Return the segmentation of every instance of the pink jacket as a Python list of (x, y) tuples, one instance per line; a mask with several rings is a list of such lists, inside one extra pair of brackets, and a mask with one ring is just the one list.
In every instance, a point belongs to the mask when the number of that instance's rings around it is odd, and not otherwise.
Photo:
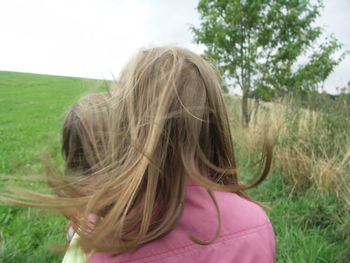
[(257, 205), (235, 194), (224, 192), (214, 192), (220, 209), (222, 224), (221, 233), (218, 239), (210, 245), (203, 246), (192, 242), (188, 237), (187, 233), (191, 233), (197, 238), (204, 241), (211, 239), (215, 233), (217, 222), (217, 217), (215, 207), (210, 197), (205, 189), (192, 183), (187, 186), (186, 193), (187, 193), (183, 217), (176, 229), (166, 236), (160, 239), (147, 244), (135, 251), (116, 257), (111, 257), (106, 253), (97, 253), (91, 258), (90, 263), (134, 263), (157, 262), (176, 263), (174, 262), (189, 263), (198, 263), (202, 262), (211, 263), (225, 263), (229, 262), (242, 263), (270, 263), (275, 261), (275, 242), (274, 233), (270, 222), (264, 211)]

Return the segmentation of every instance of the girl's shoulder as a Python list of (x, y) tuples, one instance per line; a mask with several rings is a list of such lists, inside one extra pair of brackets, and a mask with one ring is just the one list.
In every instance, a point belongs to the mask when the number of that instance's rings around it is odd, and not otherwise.
[(274, 262), (275, 254), (275, 242), (273, 230), (268, 217), (261, 207), (254, 203), (233, 193), (219, 192), (214, 193), (220, 210), (221, 222), (221, 230), (219, 238), (214, 242), (209, 245), (200, 245), (189, 240), (189, 234), (200, 240), (206, 241), (211, 239), (215, 234), (218, 223), (218, 219), (216, 209), (213, 202), (205, 189), (199, 186), (193, 185), (186, 188), (186, 198), (183, 216), (178, 226), (168, 235), (160, 239), (147, 244), (135, 251), (118, 257), (112, 257), (105, 253), (99, 253), (95, 254), (90, 262), (111, 262), (115, 263), (126, 262), (140, 263), (149, 262), (188, 262), (216, 262), (239, 262), (243, 263), (252, 262), (268, 263)]
[(221, 214), (221, 218), (224, 232), (226, 227), (228, 231), (230, 231), (234, 233), (248, 229), (253, 229), (257, 227), (271, 224), (269, 219), (263, 208), (259, 205), (237, 194), (224, 192), (215, 192), (215, 194)]
[[(273, 229), (270, 221), (267, 215), (261, 206), (234, 193), (224, 192), (214, 192), (215, 197), (220, 211), (221, 227), (220, 236), (212, 245), (207, 246), (204, 250), (208, 251), (210, 246), (214, 247), (220, 251), (219, 255), (225, 255), (225, 250), (229, 248), (231, 252), (227, 259), (222, 261), (218, 259), (204, 262), (266, 262), (273, 262), (275, 257), (275, 238)], [(191, 227), (194, 236), (203, 240), (208, 240), (214, 235), (218, 222), (217, 212), (214, 203), (205, 189), (198, 186), (193, 186), (188, 189), (188, 205), (185, 209), (183, 219), (185, 223)], [(244, 257), (258, 257), (253, 261), (244, 261)]]

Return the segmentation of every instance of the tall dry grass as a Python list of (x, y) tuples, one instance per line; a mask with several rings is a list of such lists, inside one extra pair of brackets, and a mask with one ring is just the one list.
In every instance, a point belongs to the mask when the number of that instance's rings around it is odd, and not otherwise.
[(312, 110), (302, 107), (291, 100), (282, 101), (271, 103), (260, 103), (250, 100), (250, 108), (252, 109), (251, 122), (248, 128), (243, 128), (240, 121), (241, 111), (239, 97), (229, 96), (225, 97), (231, 119), (234, 141), (239, 150), (248, 158), (260, 147), (264, 137), (275, 141), (274, 162), (273, 167), (290, 187), (291, 192), (313, 191), (320, 196), (324, 196), (330, 193), (335, 193), (344, 205), (350, 208), (350, 120), (345, 113), (344, 117), (335, 122), (333, 117), (339, 115), (332, 115), (320, 110)]

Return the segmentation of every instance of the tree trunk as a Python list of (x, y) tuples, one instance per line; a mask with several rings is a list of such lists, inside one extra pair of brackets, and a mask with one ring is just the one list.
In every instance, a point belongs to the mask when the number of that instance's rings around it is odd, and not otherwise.
[(242, 104), (242, 125), (245, 129), (246, 128), (249, 126), (250, 119), (250, 116), (248, 104), (248, 89), (246, 88), (243, 89)]

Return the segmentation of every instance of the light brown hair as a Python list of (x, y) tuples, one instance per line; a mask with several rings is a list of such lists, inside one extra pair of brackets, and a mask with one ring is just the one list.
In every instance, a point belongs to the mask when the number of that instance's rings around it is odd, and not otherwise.
[[(69, 182), (64, 177), (50, 176), (53, 189), (56, 194), (48, 199), (46, 195), (26, 195), (27, 199), (40, 202), (39, 206), (58, 209), (78, 225), (77, 231), (80, 236), (80, 244), (86, 252), (97, 251), (113, 252), (117, 254), (125, 253), (165, 235), (176, 227), (182, 215), (186, 182), (189, 178), (207, 189), (216, 207), (219, 220), (216, 234), (212, 240), (202, 241), (190, 235), (193, 241), (202, 244), (210, 244), (220, 234), (220, 214), (213, 191), (225, 191), (235, 193), (248, 198), (243, 191), (260, 183), (267, 175), (271, 162), (272, 148), (267, 141), (264, 145), (261, 174), (251, 186), (239, 184), (229, 122), (220, 87), (218, 74), (211, 65), (199, 56), (186, 49), (174, 47), (160, 47), (140, 51), (125, 67), (118, 80), (118, 84), (108, 100), (107, 124), (103, 129), (103, 133), (108, 143), (100, 142), (95, 129), (86, 129), (86, 137), (96, 138), (91, 145), (82, 145), (83, 153), (91, 153), (84, 148), (92, 149), (93, 154), (88, 154), (84, 162), (78, 161), (78, 168), (86, 161), (87, 167), (94, 179), (84, 184), (83, 191), (80, 185), (90, 177), (83, 176), (84, 169), (76, 169), (75, 174)], [(75, 159), (80, 160), (80, 154), (71, 153), (72, 148), (68, 147), (64, 152), (67, 162), (67, 169), (75, 166)], [(86, 217), (81, 219), (74, 217), (75, 208), (82, 211)], [(96, 221), (88, 223), (86, 219), (89, 214), (97, 214)], [(77, 136), (83, 134), (77, 129)]]
[(61, 146), (62, 155), (65, 161), (66, 175), (72, 173), (82, 175), (87, 175), (91, 174), (96, 170), (100, 170), (102, 164), (105, 159), (108, 145), (108, 135), (107, 137), (109, 118), (108, 109), (108, 98), (111, 96), (107, 93), (99, 93), (95, 94), (91, 94), (82, 98), (70, 109), (65, 118), (64, 121), (62, 133), (62, 148)]

